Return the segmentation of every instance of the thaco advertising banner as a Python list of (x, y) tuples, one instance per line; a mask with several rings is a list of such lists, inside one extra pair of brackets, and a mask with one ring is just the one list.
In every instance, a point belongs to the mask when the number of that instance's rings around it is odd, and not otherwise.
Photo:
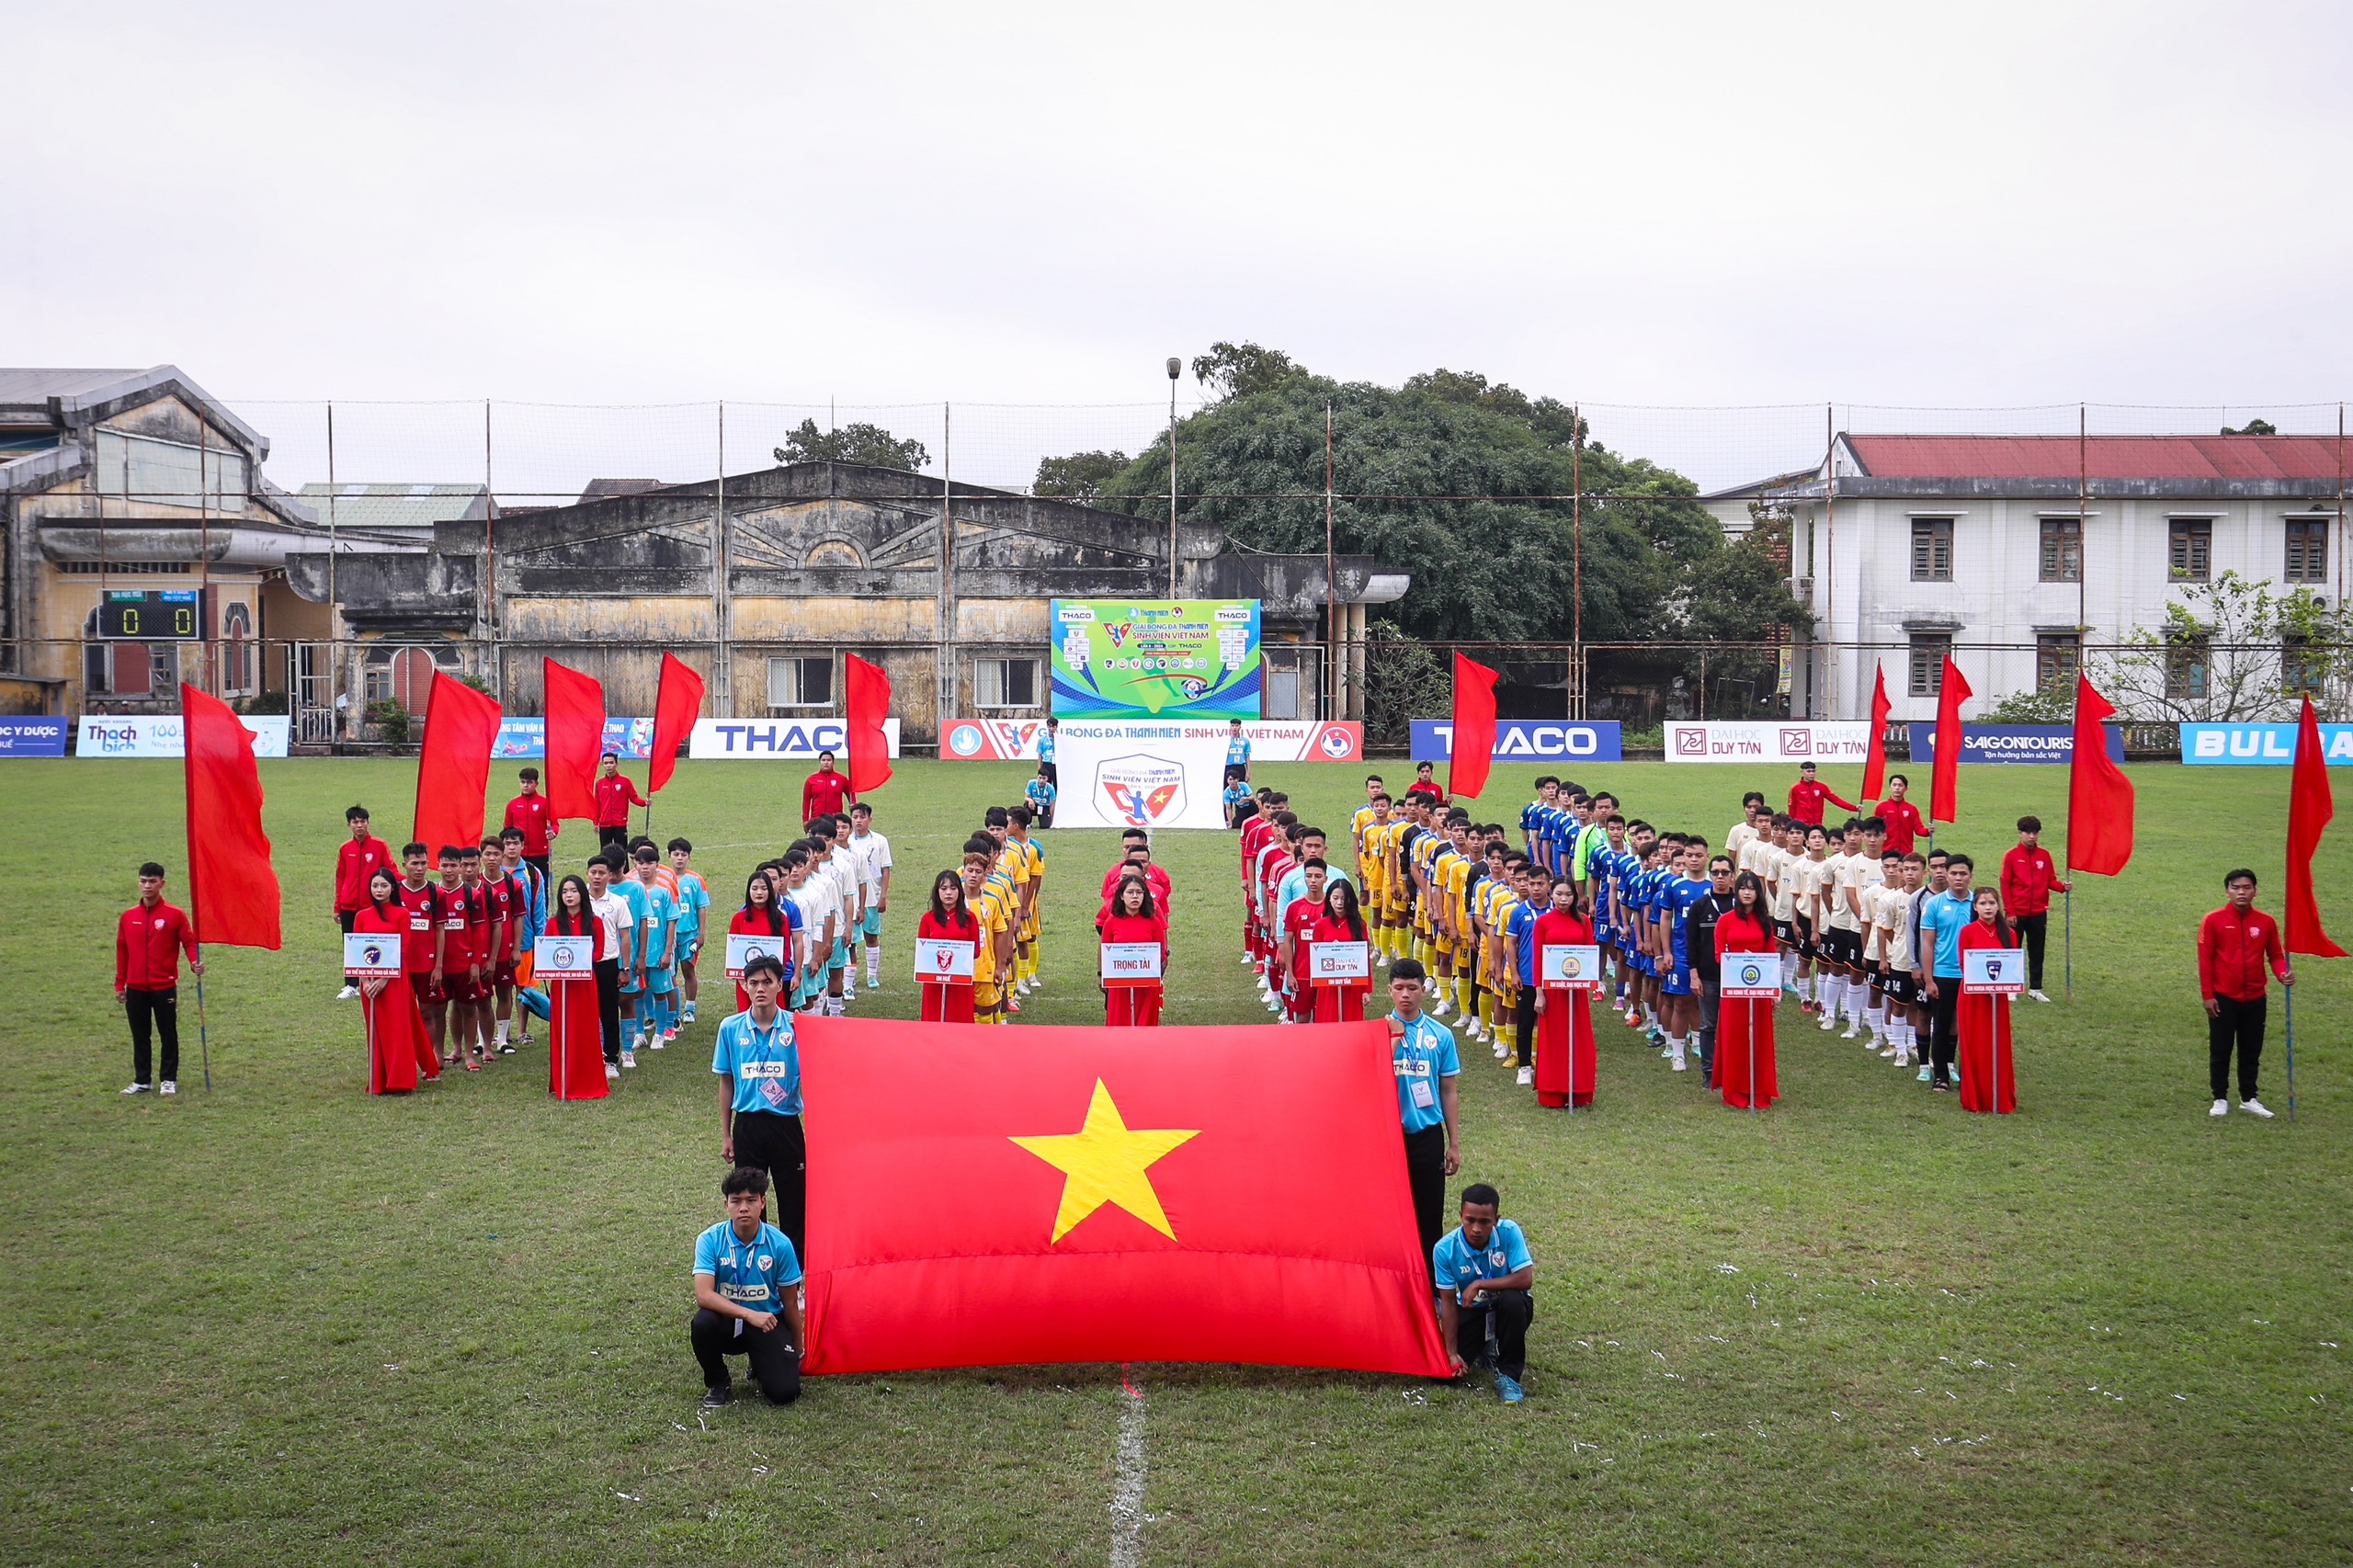
[[(2182, 762), (2194, 765), (2287, 767), (2292, 763), (2297, 741), (2296, 723), (2247, 722), (2185, 723), (2178, 725)], [(2319, 725), (2324, 755), (2328, 767), (2353, 764), (2353, 723), (2324, 723)]]
[(1057, 767), (1061, 781), (1055, 812), (1056, 830), (1078, 827), (1223, 829), (1226, 825), (1221, 803), (1226, 742), (1221, 727), (1196, 723), (1141, 724), (1066, 721), (1059, 726)]
[(1261, 708), (1260, 611), (1257, 600), (1055, 601), (1051, 601), (1051, 710), (1060, 718), (1257, 718)]
[[(698, 719), (690, 734), (687, 756), (692, 759), (814, 761), (821, 752), (831, 751), (839, 762), (847, 762), (847, 727), (843, 719), (828, 717), (801, 720), (733, 719)], [(900, 720), (892, 716), (882, 722), (890, 757), (900, 756)]]
[(1870, 729), (1868, 722), (1693, 722), (1671, 721), (1665, 725), (1665, 756), (1668, 762), (1746, 762), (1862, 764), (1868, 757)]
[(65, 755), (73, 723), (63, 717), (0, 716), (0, 757), (61, 757)]
[[(1494, 759), (1498, 762), (1615, 762), (1622, 760), (1620, 724), (1617, 722), (1497, 720)], [(1452, 731), (1451, 719), (1413, 720), (1410, 733), (1411, 760), (1442, 762), (1449, 760)]]
[[(1362, 760), (1362, 724), (1354, 721), (1245, 721), (1244, 733), (1251, 743), (1253, 762), (1351, 761)], [(950, 722), (944, 734), (939, 755), (946, 760), (1038, 760), (1040, 740), (1046, 729), (1041, 719), (966, 719)], [(1214, 735), (1222, 743), (1229, 732), (1223, 721), (1198, 721), (1176, 726), (1186, 736)], [(1138, 726), (1156, 735), (1165, 735), (1171, 725), (1147, 722)], [(1114, 721), (1088, 721), (1105, 729)]]
[[(108, 756), (178, 758), (184, 756), (185, 744), (181, 715), (168, 714), (82, 716), (78, 722), (75, 754), (83, 757)], [(258, 758), (287, 757), (290, 721), (286, 715), (239, 715), (241, 723), (254, 735), (254, 755)]]
[[(1961, 761), (1971, 764), (2066, 764), (2072, 761), (2074, 733), (2071, 725), (1996, 725), (1963, 724)], [(1910, 758), (1917, 766), (1934, 765), (1935, 723), (1915, 722), (1908, 724)], [(2121, 729), (2109, 724), (2104, 727), (2109, 759), (2121, 764), (2125, 758)]]

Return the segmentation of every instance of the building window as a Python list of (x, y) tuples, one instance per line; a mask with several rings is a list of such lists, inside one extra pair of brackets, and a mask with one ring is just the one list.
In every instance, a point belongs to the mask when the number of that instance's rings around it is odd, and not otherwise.
[(222, 611), (222, 639), (220, 654), (221, 689), (224, 695), (244, 695), (254, 689), (255, 659), (250, 612), (243, 601), (232, 601)]
[(2169, 565), (2171, 578), (2181, 581), (2208, 581), (2210, 576), (2212, 520), (2204, 518), (2173, 518), (2170, 525)]
[(2328, 662), (2325, 651), (2303, 637), (2290, 636), (2283, 645), (2282, 683), (2289, 695), (2318, 699), (2325, 695)]
[(1949, 517), (1916, 517), (1912, 520), (1912, 580), (1948, 582), (1952, 579), (1952, 540), (1953, 519)]
[(1909, 695), (1915, 697), (1935, 697), (1940, 695), (1943, 665), (1951, 650), (1952, 640), (1949, 634), (1914, 634), (1910, 640)]
[(975, 705), (982, 708), (1035, 708), (1038, 704), (1038, 662), (1031, 659), (980, 658), (973, 665), (973, 689)]
[(379, 645), (369, 648), (362, 663), (362, 701), (398, 701), (410, 715), (423, 715), (426, 710), (436, 670), (456, 676), (460, 668), (455, 650), (447, 647), (397, 646)]
[(833, 705), (834, 661), (830, 655), (808, 655), (768, 659), (768, 705), (773, 709), (829, 708)]
[(97, 437), (98, 487), (104, 494), (194, 509), (205, 506), (215, 513), (234, 515), (243, 511), (247, 489), (245, 460), (237, 450), (218, 445), (204, 448), (101, 429)]
[(2165, 675), (2165, 697), (2173, 701), (2201, 702), (2209, 696), (2210, 657), (2208, 640), (2201, 636), (2170, 640), (2166, 652)]
[(2081, 642), (2078, 634), (2069, 633), (2037, 634), (2037, 685), (2039, 689), (2073, 686), (2081, 665)]
[(63, 574), (96, 575), (188, 574), (194, 569), (191, 563), (183, 562), (131, 561), (101, 562), (93, 560), (58, 562), (55, 569)]
[(2080, 580), (2082, 568), (2081, 536), (2078, 519), (2075, 517), (2045, 517), (2040, 519), (2040, 544), (2039, 581), (2069, 584)]
[(2328, 533), (2333, 517), (2293, 517), (2287, 519), (2284, 581), (2290, 584), (2325, 584), (2327, 580)]

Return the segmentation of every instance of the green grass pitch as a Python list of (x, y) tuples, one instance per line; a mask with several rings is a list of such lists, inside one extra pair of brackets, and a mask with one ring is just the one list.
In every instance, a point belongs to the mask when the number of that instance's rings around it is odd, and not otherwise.
[[(2191, 934), (2229, 866), (2255, 864), (2277, 910), (2287, 770), (2139, 767), (2139, 855), (2075, 899), (2075, 1002), (2018, 1009), (2019, 1115), (1979, 1118), (1783, 1009), (1782, 1106), (1760, 1117), (1730, 1112), (1622, 1030), (1604, 1027), (1599, 1102), (1591, 1115), (1542, 1110), (1481, 1047), (1465, 1051), (1466, 1175), (1497, 1182), (1540, 1264), (1527, 1404), (1382, 1377), (1143, 1366), (1146, 1562), (2323, 1562), (2353, 1560), (2353, 1284), (2345, 966), (2302, 964), (2298, 1122), (2290, 1125), (2277, 1002), (2264, 1090), (2279, 1120), (2209, 1119)], [(1117, 1368), (1071, 1367), (820, 1381), (790, 1410), (742, 1403), (703, 1421), (684, 1333), (690, 1237), (717, 1216), (711, 1016), (595, 1104), (551, 1104), (541, 1062), (522, 1055), (405, 1099), (368, 1099), (356, 1008), (340, 1003), (327, 875), (346, 804), (364, 801), (395, 845), (405, 835), (414, 765), (364, 760), (264, 763), (289, 937), (283, 953), (217, 950), (207, 983), (215, 1093), (198, 1087), (192, 1006), (180, 1097), (126, 1101), (128, 1036), (109, 992), (112, 924), (142, 858), (184, 860), (176, 764), (9, 762), (0, 1108), (6, 1267), (0, 1269), (0, 1561), (28, 1563), (1105, 1562), (1121, 1402)], [(911, 762), (876, 800), (899, 862), (884, 992), (859, 1014), (911, 1017), (908, 945), (922, 888), (988, 804), (1014, 798), (1019, 767)], [(1169, 1022), (1267, 1022), (1239, 961), (1232, 836), (1164, 835), (1180, 898)], [(687, 833), (722, 905), (753, 859), (789, 836), (799, 769), (690, 762), (658, 802), (656, 831)], [(1029, 1022), (1100, 1022), (1086, 930), (1110, 834), (1049, 834), (1047, 982)], [(1583, 771), (1654, 822), (1722, 835), (1745, 786), (1781, 790), (1780, 771), (1632, 764)], [(2063, 858), (2063, 769), (1965, 768), (1966, 818), (1942, 842), (1997, 858), (2019, 812), (2040, 812)], [(1361, 767), (1264, 767), (1336, 832), (1358, 798)], [(2353, 938), (2353, 827), (2342, 824), (2324, 851), (2324, 910)], [(1534, 769), (1500, 769), (1483, 812), (1514, 824)], [(1317, 1221), (1266, 1193), (1269, 1242)]]

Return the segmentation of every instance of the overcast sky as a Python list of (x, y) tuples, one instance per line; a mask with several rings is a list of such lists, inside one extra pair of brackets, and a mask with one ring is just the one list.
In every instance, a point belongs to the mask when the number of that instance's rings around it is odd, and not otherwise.
[[(1319, 371), (1386, 382), (1442, 364), (1590, 404), (2179, 404), (2235, 415), (2349, 396), (2348, 9), (2341, 6), (11, 6), (0, 352), (18, 365), (177, 365), (233, 400), (503, 398), (547, 403), (1156, 403), (1168, 393), (1161, 361), (1230, 337), (1279, 346)], [(972, 416), (972, 449), (1018, 467), (1022, 449), (1150, 438), (1145, 412)], [(1723, 478), (1791, 437), (1745, 442), (1720, 415), (1628, 415), (1615, 425)], [(602, 422), (582, 415), (563, 438), (595, 449)], [(699, 453), (700, 415), (663, 438)], [(1820, 413), (1753, 419), (1818, 432)], [(301, 466), (296, 431), (271, 471)]]

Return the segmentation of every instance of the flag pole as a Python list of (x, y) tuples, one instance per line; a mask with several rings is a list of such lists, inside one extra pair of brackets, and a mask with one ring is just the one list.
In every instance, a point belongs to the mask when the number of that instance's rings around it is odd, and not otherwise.
[[(213, 1085), (210, 1072), (209, 1051), (202, 975), (200, 971), (195, 975), (199, 1014), (199, 1040), (204, 1083), (207, 1093), (211, 1092)], [(2292, 1063), (2292, 1049), (2290, 1045), (2290, 1061)]]
[(1755, 1033), (1756, 1000), (1752, 997), (1745, 1000), (1748, 1038), (1748, 1080), (1746, 1093), (1748, 1108), (1752, 1115), (1757, 1110), (1757, 1091), (1756, 1073), (1756, 1045)]
[(2072, 1003), (2073, 990), (2072, 948), (2072, 886), (2063, 892), (2063, 939), (2064, 961), (2065, 998)]
[(2287, 1073), (2289, 1088), (2289, 1118), (2292, 1123), (2296, 1119), (2295, 1068), (2293, 1022), (2293, 984), (2283, 984), (2285, 998), (2285, 1022)]

